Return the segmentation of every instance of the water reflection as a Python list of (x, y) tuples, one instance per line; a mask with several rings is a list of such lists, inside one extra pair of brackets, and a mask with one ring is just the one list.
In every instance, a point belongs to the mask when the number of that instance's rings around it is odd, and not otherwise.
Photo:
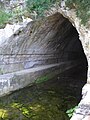
[(80, 75), (77, 76), (78, 73), (72, 72), (72, 76), (71, 73), (72, 69), (71, 71), (67, 71), (64, 73), (57, 76), (51, 80), (47, 81), (43, 83), (31, 86), (15, 92), (9, 95), (2, 98), (0, 98), (0, 116), (1, 120), (69, 120), (69, 118), (66, 113), (66, 109), (67, 110), (77, 105), (81, 97), (81, 89), (82, 87), (85, 83), (85, 78)]

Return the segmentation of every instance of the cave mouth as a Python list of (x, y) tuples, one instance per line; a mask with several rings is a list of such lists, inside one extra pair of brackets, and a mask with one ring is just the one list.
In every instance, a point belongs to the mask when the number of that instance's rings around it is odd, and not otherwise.
[[(77, 97), (79, 101), (81, 98), (82, 87), (84, 86), (87, 81), (87, 74), (88, 64), (86, 56), (84, 52), (82, 44), (79, 38), (79, 35), (76, 29), (67, 18), (63, 17), (60, 13), (56, 13), (59, 18), (60, 15), (60, 20), (58, 20), (56, 27), (57, 27), (57, 31), (54, 37), (55, 40), (57, 40), (50, 45), (54, 46), (54, 49), (56, 49), (56, 54), (57, 52), (59, 56), (58, 58), (58, 62), (63, 61), (63, 62), (67, 62), (68, 61), (72, 63), (68, 66), (69, 68), (71, 65), (71, 68), (67, 70), (61, 74), (60, 75), (58, 78), (60, 78), (60, 76), (64, 76), (62, 77), (66, 79), (62, 79), (64, 83), (68, 85), (66, 86), (72, 87), (72, 91), (76, 86), (76, 94), (75, 91), (73, 91), (76, 96), (74, 97)], [(76, 66), (72, 67), (73, 65), (74, 64), (76, 64)], [(72, 62), (72, 61), (75, 62), (73, 64)], [(65, 78), (69, 78), (67, 79)]]
[[(44, 73), (44, 70), (37, 72), (33, 72), (33, 76), (36, 75), (36, 76), (44, 74), (44, 77), (41, 78), (41, 80), (45, 80), (49, 79), (47, 77), (51, 78), (51, 80), (45, 81), (42, 83), (37, 85), (33, 85), (14, 92), (11, 94), (6, 96), (1, 99), (0, 100), (0, 106), (2, 109), (2, 111), (4, 107), (6, 112), (8, 109), (10, 113), (11, 112), (8, 116), (10, 120), (11, 119), (15, 117), (15, 119), (21, 119), (21, 116), (25, 119), (39, 120), (44, 118), (50, 120), (63, 120), (61, 119), (70, 120), (66, 118), (68, 117), (64, 117), (66, 110), (72, 108), (76, 105), (77, 105), (81, 98), (81, 91), (84, 84), (86, 83), (87, 79), (87, 66), (88, 66), (86, 57), (81, 43), (79, 39), (79, 35), (77, 31), (70, 22), (67, 18), (63, 17), (60, 13), (57, 13), (45, 19), (44, 23), (39, 23), (40, 27), (40, 29), (36, 30), (36, 35), (32, 35), (32, 44), (29, 38), (27, 36), (27, 43), (25, 46), (25, 42), (26, 36), (21, 39), (19, 37), (17, 40), (24, 41), (22, 46), (20, 50), (21, 53), (26, 52), (26, 47), (28, 51), (28, 53), (34, 50), (35, 54), (31, 55), (32, 54), (27, 54), (31, 56), (27, 57), (25, 60), (29, 59), (36, 60), (36, 65), (34, 61), (33, 61), (36, 66), (35, 67), (42, 65), (50, 65), (63, 62), (64, 64), (60, 66), (51, 68), (45, 71)], [(52, 76), (45, 76), (45, 72), (51, 73), (56, 73), (56, 75), (59, 70), (61, 73), (57, 75), (52, 78), (50, 77)], [(27, 78), (29, 80), (31, 76), (30, 77), (30, 72), (27, 76), (25, 73), (23, 77), (22, 75), (21, 78), (23, 81), (24, 84)], [(25, 72), (29, 69), (32, 61), (24, 61), (27, 65), (28, 68), (23, 68), (27, 70)], [(18, 78), (17, 74), (16, 77), (16, 82), (14, 78), (13, 80), (17, 83), (19, 79), (20, 81), (20, 73)], [(18, 55), (16, 56), (15, 54), (15, 59), (13, 60), (16, 60)], [(35, 42), (35, 37), (38, 38)], [(16, 64), (14, 65), (13, 69), (15, 68)], [(61, 72), (63, 68), (64, 72)], [(30, 31), (28, 29), (29, 33), (30, 35)], [(19, 53), (19, 57), (20, 59), (20, 55)], [(21, 56), (22, 58), (22, 53)], [(16, 39), (15, 42), (16, 43)]]

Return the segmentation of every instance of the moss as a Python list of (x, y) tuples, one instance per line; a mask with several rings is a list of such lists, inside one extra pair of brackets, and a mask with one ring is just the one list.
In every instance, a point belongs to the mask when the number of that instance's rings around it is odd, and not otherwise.
[(38, 83), (42, 83), (49, 80), (53, 78), (59, 74), (60, 74), (61, 71), (57, 69), (56, 71), (52, 72), (51, 72), (40, 77), (35, 80), (36, 85)]
[(51, 73), (49, 74), (48, 74), (38, 78), (38, 79), (35, 80), (35, 83), (41, 83), (49, 80), (55, 76), (56, 75)]

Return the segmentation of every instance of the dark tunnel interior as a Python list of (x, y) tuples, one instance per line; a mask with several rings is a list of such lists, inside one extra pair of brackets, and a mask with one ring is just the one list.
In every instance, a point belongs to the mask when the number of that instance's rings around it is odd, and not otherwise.
[[(66, 20), (62, 23), (60, 30), (62, 29), (66, 29), (63, 31), (67, 31), (67, 35), (66, 33), (65, 36), (63, 34), (62, 38), (58, 39), (60, 40), (60, 44), (59, 42), (60, 46), (56, 49), (61, 53), (60, 56), (63, 61), (75, 61), (75, 64), (77, 64), (76, 66), (68, 70), (63, 73), (62, 74), (63, 78), (66, 78), (64, 77), (68, 78), (67, 80), (63, 79), (64, 85), (66, 82), (66, 85), (72, 87), (72, 89), (76, 87), (76, 91), (75, 93), (78, 99), (79, 100), (80, 100), (82, 96), (81, 97), (82, 88), (85, 84), (87, 81), (87, 74), (88, 64), (86, 56), (84, 52), (82, 44), (79, 38), (79, 35), (75, 27), (73, 26), (72, 25), (67, 18), (63, 18)], [(67, 28), (71, 27), (70, 28), (70, 29)], [(71, 65), (72, 67), (72, 64)], [(72, 81), (69, 81), (70, 80)]]
[[(80, 100), (81, 98), (82, 87), (84, 86), (87, 81), (87, 74), (88, 64), (86, 56), (84, 52), (82, 44), (79, 38), (79, 35), (76, 29), (67, 18), (63, 17), (60, 13), (57, 13), (49, 17), (46, 24), (48, 24), (48, 26), (46, 26), (46, 30), (48, 30), (48, 28), (50, 28), (49, 31), (51, 33), (53, 33), (51, 37), (47, 37), (47, 38), (44, 44), (46, 44), (46, 48), (43, 47), (44, 50), (45, 48), (46, 53), (55, 55), (54, 56), (53, 59), (49, 60), (49, 57), (47, 63), (48, 65), (49, 61), (50, 63), (71, 62), (67, 67), (71, 67), (71, 68), (62, 73), (56, 77), (62, 80), (59, 80), (60, 83), (58, 84), (62, 85), (63, 84), (70, 87), (72, 89), (76, 88), (75, 89), (77, 90), (73, 91), (75, 96)], [(64, 66), (63, 66), (62, 69), (66, 67)], [(76, 65), (73, 67), (71, 66)], [(43, 32), (43, 29), (42, 30)], [(61, 78), (62, 76), (62, 79)]]
[[(85, 83), (87, 78), (87, 74), (88, 64), (87, 59), (85, 54), (84, 51), (82, 44), (79, 38), (79, 35), (76, 29), (67, 18), (63, 17), (60, 13), (57, 13), (53, 15), (48, 19), (50, 19), (49, 23), (46, 21), (49, 25), (48, 26), (48, 27), (46, 25), (46, 29), (47, 29), (49, 26), (50, 30), (49, 32), (53, 33), (51, 38), (49, 37), (50, 38), (45, 41), (45, 44), (48, 46), (45, 48), (47, 53), (49, 54), (53, 54), (56, 60), (57, 57), (57, 61), (53, 61), (55, 62), (59, 62), (58, 63), (62, 61), (65, 62), (70, 61), (72, 61), (70, 62), (75, 61), (75, 64), (77, 64), (77, 66), (71, 70), (71, 75), (72, 73), (75, 77), (79, 76), (83, 76), (81, 77), (85, 78)], [(50, 62), (53, 63), (52, 60)], [(52, 26), (52, 30), (51, 28)], [(49, 59), (47, 60), (49, 61)]]

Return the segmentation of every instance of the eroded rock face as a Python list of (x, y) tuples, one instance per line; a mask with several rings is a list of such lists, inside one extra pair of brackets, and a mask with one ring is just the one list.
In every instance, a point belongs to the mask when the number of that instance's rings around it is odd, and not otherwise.
[(57, 5), (57, 6), (51, 9), (49, 13), (50, 13), (49, 15), (53, 14), (55, 12), (60, 12), (64, 16), (69, 19), (69, 20), (72, 24), (77, 30), (79, 34), (79, 39), (80, 39), (83, 46), (84, 52), (87, 58), (88, 62), (88, 67), (87, 80), (87, 84), (83, 87), (82, 94), (83, 95), (82, 99), (79, 104), (78, 107), (75, 112), (72, 118), (70, 119), (73, 120), (89, 120), (90, 118), (90, 88), (89, 90), (90, 84), (90, 22), (88, 22), (88, 27), (82, 25), (79, 18), (77, 18), (76, 13), (74, 9), (70, 9), (66, 7), (65, 2), (65, 1), (66, 0), (62, 1), (60, 6)]
[[(67, 57), (70, 52), (75, 52), (79, 53), (76, 55), (79, 56), (80, 52), (84, 53), (83, 52), (82, 46), (78, 46), (81, 44), (78, 37), (78, 32), (77, 34), (76, 30), (68, 20), (64, 18), (61, 14), (57, 13), (43, 20), (36, 22), (29, 23), (25, 28), (21, 28), (9, 38), (7, 39), (2, 43), (2, 40), (1, 43), (0, 49), (1, 61), (1, 70), (4, 74), (5, 73), (13, 72), (25, 69), (27, 69), (40, 65), (58, 63), (61, 59), (64, 60), (69, 58)], [(74, 59), (73, 57), (72, 59)]]
[(65, 1), (67, 0), (63, 0), (60, 5), (57, 5), (52, 8), (51, 9), (51, 10), (46, 14), (50, 16), (51, 15), (55, 13), (55, 12), (59, 12), (60, 13), (66, 18), (68, 18), (68, 19), (76, 29), (77, 30), (79, 34), (79, 38), (82, 44), (84, 52), (87, 58), (88, 62), (88, 76), (87, 74), (88, 79), (87, 82), (89, 82), (90, 80), (89, 76), (90, 78), (90, 69), (89, 71), (90, 67), (89, 68), (90, 61), (89, 63), (90, 59), (89, 61), (90, 57), (90, 24), (88, 21), (88, 28), (87, 26), (83, 26), (81, 23), (80, 19), (76, 16), (76, 12), (75, 9), (70, 9), (67, 7), (66, 6)]
[(86, 67), (87, 63), (83, 49), (76, 30), (68, 20), (68, 19), (65, 18), (58, 12), (53, 15), (44, 19), (37, 21), (33, 21), (27, 24), (26, 27), (23, 27), (19, 29), (10, 37), (0, 44), (0, 66), (1, 74), (4, 74), (0, 76), (0, 86), (1, 84), (0, 90), (0, 94), (2, 95), (9, 92), (17, 89), (22, 88), (32, 83), (39, 77), (46, 74), (58, 74), (66, 70), (78, 65)]

